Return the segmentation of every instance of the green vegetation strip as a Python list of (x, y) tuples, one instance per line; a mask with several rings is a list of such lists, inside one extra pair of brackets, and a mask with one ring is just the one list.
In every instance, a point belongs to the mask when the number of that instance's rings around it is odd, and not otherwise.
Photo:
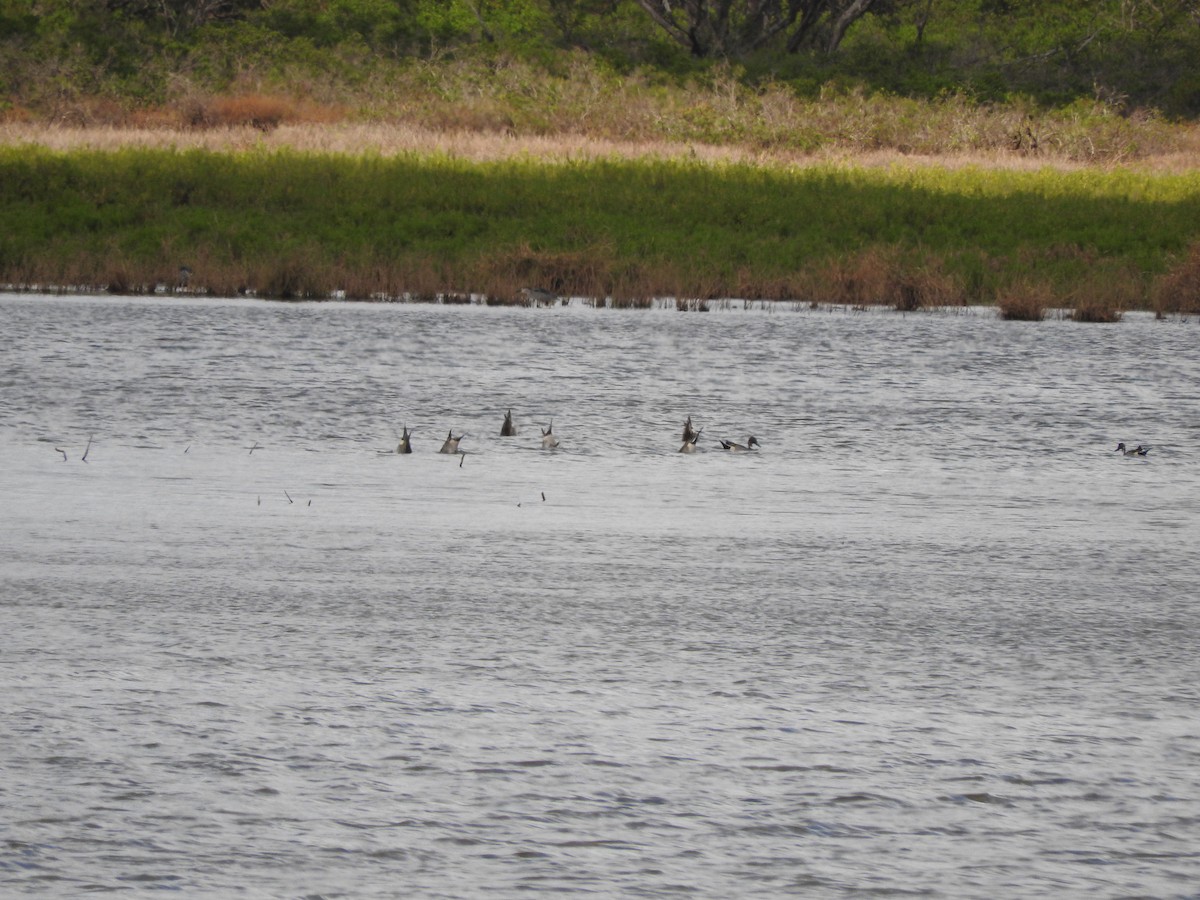
[(272, 296), (426, 297), (447, 291), (482, 293), (498, 301), (515, 300), (524, 284), (544, 285), (561, 293), (629, 300), (655, 295), (867, 302), (992, 302), (1015, 285), (1034, 284), (1061, 300), (1115, 289), (1114, 303), (1128, 309), (1153, 303), (1156, 283), (1178, 272), (1200, 241), (1200, 173), (1168, 175), (1115, 171), (794, 168), (636, 161), (554, 163), (533, 160), (475, 163), (440, 157), (140, 150), (55, 152), (20, 146), (0, 150), (0, 283), (19, 286), (86, 286), (138, 292), (176, 281), (180, 265), (191, 268), (190, 286), (224, 294), (246, 289)]

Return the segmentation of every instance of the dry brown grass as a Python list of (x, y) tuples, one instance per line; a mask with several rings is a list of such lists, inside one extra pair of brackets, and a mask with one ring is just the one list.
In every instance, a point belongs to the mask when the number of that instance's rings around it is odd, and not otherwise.
[(1124, 312), (1116, 306), (1097, 299), (1091, 299), (1078, 302), (1072, 310), (1070, 318), (1075, 322), (1096, 323), (1111, 323), (1120, 322)]
[(539, 251), (525, 245), (509, 250), (500, 251), (480, 261), (471, 276), (475, 289), (494, 303), (522, 304), (527, 302), (520, 291), (527, 287), (541, 288), (562, 296), (604, 297), (618, 290), (612, 273), (617, 269), (615, 247), (599, 244), (585, 252), (561, 252)]
[(903, 312), (927, 308), (965, 305), (966, 299), (963, 287), (958, 279), (946, 271), (941, 261), (933, 256), (918, 260), (906, 259), (899, 247), (870, 246), (855, 254), (814, 267), (807, 274), (788, 286), (786, 297), (802, 301), (834, 304), (854, 307), (889, 306)]
[(1176, 264), (1165, 274), (1156, 280), (1151, 290), (1151, 297), (1155, 311), (1161, 317), (1168, 314), (1193, 314), (1200, 313), (1200, 241), (1191, 245), (1185, 257)]
[[(857, 168), (916, 169), (934, 167), (950, 169), (987, 168), (1027, 171), (1043, 169), (1078, 170), (1086, 163), (1059, 157), (1035, 157), (1002, 150), (925, 153), (901, 152), (894, 149), (856, 149), (833, 145), (811, 152), (733, 144), (718, 145), (656, 138), (621, 140), (575, 132), (523, 136), (507, 130), (438, 129), (410, 123), (366, 123), (354, 121), (345, 110), (335, 107), (259, 104), (228, 99), (212, 106), (197, 100), (194, 108), (143, 110), (106, 120), (43, 122), (12, 110), (0, 123), (0, 146), (33, 145), (59, 151), (80, 149), (113, 150), (128, 147), (181, 150), (242, 151), (250, 149), (279, 150), (335, 154), (422, 155), (435, 154), (479, 162), (529, 158), (553, 163), (606, 159), (688, 160), (695, 163), (717, 165), (733, 163), (780, 167), (830, 165)], [(1200, 170), (1200, 127), (1194, 140), (1184, 149), (1128, 161), (1123, 167), (1167, 174)]]
[(261, 94), (242, 94), (230, 97), (191, 98), (181, 103), (179, 107), (169, 111), (179, 116), (182, 124), (192, 128), (255, 128), (259, 131), (270, 132), (283, 125), (328, 125), (347, 117), (342, 108), (324, 106), (310, 101), (296, 101), (291, 98)]
[(163, 136), (197, 130), (249, 128), (268, 133), (285, 124), (323, 127), (349, 119), (348, 109), (339, 105), (258, 92), (245, 92), (229, 95), (206, 95), (188, 92), (172, 103), (158, 106), (131, 106), (108, 98), (78, 97), (56, 109), (52, 116), (38, 115), (23, 107), (13, 106), (0, 113), (0, 126), (20, 125), (60, 132), (67, 135), (96, 131), (103, 134), (124, 136), (117, 139), (120, 146), (135, 145), (142, 146), (146, 136), (154, 135)]
[(1045, 317), (1046, 311), (1054, 303), (1054, 295), (1050, 286), (1044, 282), (1035, 281), (1028, 279), (1021, 279), (1000, 289), (997, 294), (996, 302), (1000, 317), (1005, 320), (1018, 321), (1040, 321)]
[(1130, 270), (1107, 268), (1096, 270), (1075, 283), (1067, 298), (1072, 311), (1071, 320), (1083, 322), (1108, 323), (1120, 321), (1124, 311), (1129, 309), (1144, 308), (1147, 295), (1146, 280), (1139, 274)]

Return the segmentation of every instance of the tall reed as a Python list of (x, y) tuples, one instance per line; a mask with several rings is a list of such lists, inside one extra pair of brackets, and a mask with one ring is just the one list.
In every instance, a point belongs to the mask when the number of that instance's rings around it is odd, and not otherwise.
[(1153, 287), (1152, 296), (1154, 308), (1160, 317), (1169, 314), (1200, 314), (1200, 240), (1190, 245), (1187, 252), (1156, 280)]
[(1035, 282), (1025, 278), (1019, 278), (1006, 285), (997, 293), (996, 303), (999, 314), (1002, 319), (1013, 321), (1040, 321), (1045, 317), (1047, 309), (1053, 304), (1053, 292), (1049, 285), (1044, 282)]

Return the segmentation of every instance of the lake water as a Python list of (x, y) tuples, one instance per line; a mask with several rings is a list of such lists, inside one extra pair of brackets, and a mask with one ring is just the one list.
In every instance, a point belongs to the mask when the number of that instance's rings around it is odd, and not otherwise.
[[(6, 296), (0, 365), (0, 895), (178, 894), (190, 897), (505, 898), (532, 894), (613, 897), (1200, 897), (1200, 323), (1132, 315), (1116, 325), (999, 322), (990, 310), (915, 314), (817, 310), (635, 311)], [(703, 430), (698, 454), (677, 453), (686, 416)], [(716, 443), (753, 433), (762, 449), (733, 455)], [(436, 453), (448, 430), (464, 433), (461, 457)], [(1144, 460), (1113, 453), (1117, 441), (1153, 446)], [(414, 430), (412, 455), (392, 454), (404, 424)], [(552, 421), (561, 448), (543, 452), (539, 427)], [(498, 437), (509, 407), (521, 433)]]

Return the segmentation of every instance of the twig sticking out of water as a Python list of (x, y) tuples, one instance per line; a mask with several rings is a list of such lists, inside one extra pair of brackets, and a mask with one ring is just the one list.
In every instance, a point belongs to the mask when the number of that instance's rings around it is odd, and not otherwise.
[(541, 492), (541, 498), (544, 503), (546, 501), (546, 497), (544, 492)]
[(260, 449), (260, 446), (256, 440), (250, 449), (249, 447), (249, 456), (253, 453), (255, 449)]
[(67, 454), (60, 448), (54, 447), (55, 451), (61, 453), (65, 463), (68, 459)]
[(311, 508), (312, 502), (311, 498), (307, 503), (307, 506)]
[(293, 504), (294, 502), (286, 490), (284, 490), (285, 496), (290, 504)]
[(184, 454), (187, 454), (190, 449), (190, 444), (185, 447)]
[(462, 468), (465, 461), (465, 457), (466, 453), (462, 452), (461, 454), (460, 452), (460, 459), (459, 468)]
[(87, 459), (93, 440), (93, 436), (89, 436), (89, 439), (84, 452), (81, 458), (81, 462), (87, 463)]
[(258, 495), (257, 500), (257, 505), (260, 506), (261, 506), (261, 495)]

